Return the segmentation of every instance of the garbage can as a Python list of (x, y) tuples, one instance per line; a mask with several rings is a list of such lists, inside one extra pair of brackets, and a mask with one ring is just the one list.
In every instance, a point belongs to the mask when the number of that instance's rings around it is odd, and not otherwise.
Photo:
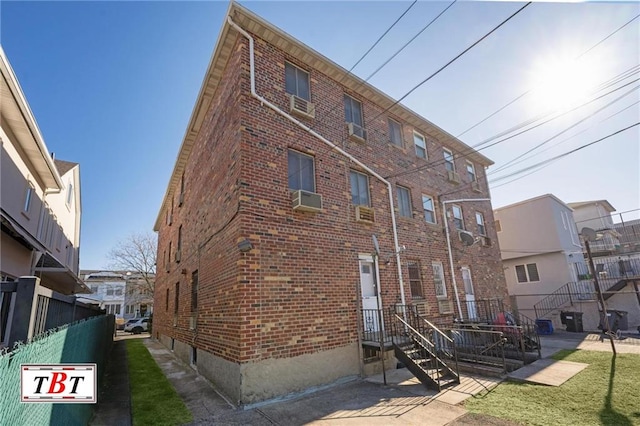
[[(614, 332), (618, 330), (628, 330), (628, 324), (627, 311), (609, 310), (607, 312), (607, 316), (609, 324), (609, 329)], [(599, 328), (603, 330), (603, 331), (607, 331), (604, 322), (604, 316), (602, 311), (600, 311), (600, 323)]]
[(536, 331), (538, 335), (549, 335), (553, 334), (554, 329), (553, 328), (552, 322), (551, 320), (543, 319), (536, 319), (535, 321), (536, 327)]
[(565, 319), (566, 331), (571, 332), (583, 332), (583, 323), (582, 318), (583, 312), (566, 312)]

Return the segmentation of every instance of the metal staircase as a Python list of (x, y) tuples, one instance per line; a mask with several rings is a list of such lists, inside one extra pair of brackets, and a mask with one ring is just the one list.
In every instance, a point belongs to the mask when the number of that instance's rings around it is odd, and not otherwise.
[(583, 280), (576, 282), (571, 282), (567, 283), (535, 304), (534, 309), (537, 319), (542, 319), (557, 310), (570, 305), (577, 301), (585, 301), (596, 300), (596, 294), (593, 280)]
[(392, 311), (390, 315), (393, 337), (392, 342), (396, 358), (406, 366), (409, 371), (425, 385), (438, 391), (460, 383), (460, 377), (458, 371), (457, 354), (455, 342), (431, 323), (412, 310), (404, 309), (400, 312)]

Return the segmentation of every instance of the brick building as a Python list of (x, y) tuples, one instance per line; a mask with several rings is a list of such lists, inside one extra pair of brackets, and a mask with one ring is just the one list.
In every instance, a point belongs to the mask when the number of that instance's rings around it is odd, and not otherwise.
[[(415, 304), (431, 318), (473, 317), (473, 304), (465, 303), (474, 298), (507, 297), (485, 174), (491, 161), (420, 116), (239, 5), (232, 3), (206, 74), (155, 225), (159, 236), (153, 335), (242, 406), (360, 374), (362, 361), (358, 324), (362, 322), (360, 308), (376, 307), (378, 300), (384, 308), (399, 304)], [(460, 228), (471, 232), (481, 242), (466, 247), (459, 237)], [(443, 218), (442, 201), (463, 200), (446, 204), (451, 250), (448, 246)], [(379, 262), (373, 263), (374, 245), (372, 235), (376, 235), (380, 251)], [(373, 286), (376, 271), (381, 286), (377, 296)]]

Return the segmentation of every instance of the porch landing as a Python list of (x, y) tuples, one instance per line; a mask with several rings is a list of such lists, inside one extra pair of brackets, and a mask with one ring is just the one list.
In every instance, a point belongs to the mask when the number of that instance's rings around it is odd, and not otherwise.
[(544, 358), (534, 362), (508, 374), (508, 378), (512, 380), (521, 381), (529, 383), (553, 386), (560, 386), (588, 366), (588, 364)]

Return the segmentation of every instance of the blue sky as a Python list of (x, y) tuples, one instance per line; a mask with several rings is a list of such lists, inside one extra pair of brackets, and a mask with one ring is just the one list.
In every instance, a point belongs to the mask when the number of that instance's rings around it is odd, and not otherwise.
[[(152, 230), (174, 162), (228, 5), (224, 2), (5, 2), (0, 3), (0, 40), (20, 82), (49, 149), (58, 158), (81, 163), (83, 213), (80, 260), (82, 269), (107, 268), (106, 252), (131, 233)], [(543, 74), (552, 80), (569, 68), (565, 62), (579, 56), (639, 13), (639, 3), (534, 3), (472, 50), (405, 99), (403, 103), (455, 136), (533, 87)], [(637, 126), (507, 185), (509, 177), (492, 184), (493, 206), (497, 207), (550, 192), (567, 202), (607, 198), (619, 212), (640, 208), (640, 133)], [(393, 21), (411, 4), (407, 2), (264, 2), (242, 2), (242, 4), (348, 70)], [(491, 180), (605, 136), (640, 120), (638, 81), (591, 104), (529, 132), (481, 151), (497, 163), (489, 171)], [(458, 2), (369, 82), (396, 99), (405, 93), (525, 4), (508, 2)], [(568, 79), (538, 95), (529, 94), (460, 138), (472, 146), (534, 117), (566, 98), (583, 95), (588, 85), (598, 85), (627, 70), (636, 73), (599, 95), (638, 78), (640, 26), (640, 18), (589, 52), (570, 70)], [(364, 79), (450, 3), (420, 1), (353, 72)], [(544, 145), (544, 149), (580, 132), (556, 147), (501, 172), (492, 172), (518, 155), (592, 114), (591, 118)], [(624, 218), (639, 217), (635, 211)]]

